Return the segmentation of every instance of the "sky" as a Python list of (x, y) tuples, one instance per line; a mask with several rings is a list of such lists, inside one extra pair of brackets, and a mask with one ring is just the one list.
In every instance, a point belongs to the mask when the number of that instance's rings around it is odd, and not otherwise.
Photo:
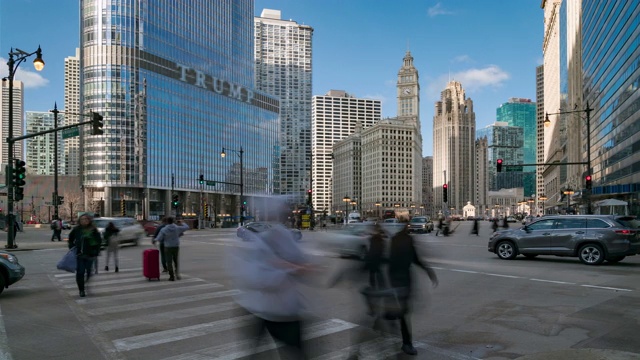
[[(255, 15), (259, 16), (264, 8), (280, 10), (283, 18), (313, 27), (313, 95), (324, 95), (330, 90), (344, 90), (357, 97), (382, 100), (382, 117), (396, 117), (396, 89), (397, 75), (407, 50), (411, 51), (420, 79), (420, 113), (423, 141), (423, 156), (433, 155), (432, 137), (434, 105), (450, 79), (461, 82), (467, 97), (473, 99), (477, 130), (495, 122), (496, 109), (511, 98), (528, 98), (535, 101), (535, 68), (542, 63), (543, 11), (538, 0), (255, 0)], [(59, 110), (64, 107), (64, 58), (74, 55), (79, 42), (79, 0), (0, 0), (0, 77), (8, 75), (7, 58), (12, 47), (31, 53), (41, 46), (46, 65), (42, 72), (36, 72), (31, 63), (35, 57), (31, 57), (19, 67), (15, 78), (25, 82), (25, 111), (49, 111), (57, 101)]]

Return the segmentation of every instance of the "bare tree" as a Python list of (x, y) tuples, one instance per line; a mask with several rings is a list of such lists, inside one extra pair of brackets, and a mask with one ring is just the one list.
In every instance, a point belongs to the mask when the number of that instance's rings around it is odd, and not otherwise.
[(82, 191), (79, 189), (72, 190), (67, 190), (64, 194), (64, 203), (60, 209), (63, 213), (69, 217), (70, 221), (74, 221), (74, 213), (77, 213), (79, 211), (84, 211), (84, 197)]

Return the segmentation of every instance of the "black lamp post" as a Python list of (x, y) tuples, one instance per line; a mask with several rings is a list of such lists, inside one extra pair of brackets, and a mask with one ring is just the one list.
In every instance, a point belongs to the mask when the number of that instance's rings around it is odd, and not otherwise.
[(245, 208), (244, 199), (243, 186), (244, 188), (243, 179), (243, 175), (244, 171), (243, 164), (243, 153), (244, 153), (242, 145), (239, 150), (236, 150), (223, 147), (220, 155), (223, 159), (226, 155), (225, 149), (234, 152), (239, 156), (240, 160), (240, 185), (239, 183), (240, 189), (240, 226), (244, 226), (244, 220)]
[[(586, 138), (587, 142), (587, 170), (586, 177), (591, 178), (591, 156), (590, 152), (591, 148), (591, 143), (590, 136), (591, 138), (590, 125), (590, 114), (594, 109), (590, 108), (588, 101), (586, 104), (586, 108), (582, 110), (567, 111), (554, 113), (545, 113), (544, 127), (549, 127), (551, 123), (549, 116), (550, 115), (568, 114), (572, 113), (585, 112), (586, 114), (586, 122), (587, 134)], [(592, 214), (591, 195), (591, 189), (589, 185), (586, 190), (587, 200), (587, 214)]]
[(18, 248), (14, 242), (15, 230), (15, 215), (13, 211), (14, 194), (13, 193), (13, 172), (14, 152), (13, 148), (14, 144), (13, 137), (13, 85), (15, 74), (20, 64), (29, 57), (35, 54), (37, 58), (33, 61), (35, 70), (41, 71), (45, 64), (42, 58), (42, 53), (40, 45), (37, 50), (31, 53), (18, 49), (12, 49), (9, 53), (9, 59), (7, 63), (9, 69), (8, 76), (3, 80), (8, 80), (8, 118), (8, 135), (6, 139), (8, 146), (8, 156), (6, 169), (7, 179), (11, 180), (7, 182), (7, 217), (6, 221), (8, 230), (7, 233), (7, 244), (5, 247), (9, 249)]
[(348, 206), (351, 201), (350, 197), (347, 195), (345, 195), (344, 199), (343, 197), (343, 202), (345, 202), (345, 210), (344, 219), (344, 223), (347, 224)]

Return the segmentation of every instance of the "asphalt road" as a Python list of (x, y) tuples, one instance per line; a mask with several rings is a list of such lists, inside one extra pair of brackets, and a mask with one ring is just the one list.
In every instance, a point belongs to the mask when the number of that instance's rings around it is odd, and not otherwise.
[[(329, 279), (343, 270), (358, 265), (358, 261), (334, 256), (326, 244), (336, 238), (333, 231), (304, 231), (302, 245), (315, 261), (318, 269), (302, 288), (307, 298), (306, 346), (310, 357), (316, 359), (342, 359), (359, 344), (364, 358), (473, 359), (627, 359), (640, 358), (640, 343), (636, 340), (640, 329), (640, 257), (630, 257), (617, 264), (594, 267), (583, 265), (575, 258), (543, 257), (505, 261), (486, 251), (490, 223), (482, 223), (480, 236), (469, 236), (471, 222), (461, 222), (453, 236), (415, 235), (421, 253), (436, 270), (440, 284), (434, 290), (425, 274), (416, 271), (417, 290), (412, 315), (414, 340), (419, 352), (417, 358), (400, 354), (399, 329), (386, 321), (381, 332), (370, 330), (371, 319), (366, 315), (358, 292), (364, 280), (354, 275), (328, 289)], [(151, 246), (148, 238), (139, 247), (122, 247), (120, 254), (120, 273), (103, 271), (105, 258), (101, 257), (99, 274), (91, 280), (86, 298), (79, 298), (73, 275), (56, 270), (55, 264), (67, 250), (64, 243), (50, 243), (50, 230), (28, 228), (17, 237), (21, 249), (33, 248), (37, 250), (14, 252), (27, 270), (26, 277), (0, 295), (0, 359), (187, 359), (242, 358), (253, 354), (260, 359), (277, 359), (273, 342), (264, 343), (257, 349), (251, 345), (250, 318), (232, 300), (238, 291), (230, 280), (229, 252), (243, 245), (231, 229), (191, 230), (182, 238), (181, 252), (182, 280), (168, 283), (166, 275), (159, 281), (147, 281), (141, 275), (141, 252)]]

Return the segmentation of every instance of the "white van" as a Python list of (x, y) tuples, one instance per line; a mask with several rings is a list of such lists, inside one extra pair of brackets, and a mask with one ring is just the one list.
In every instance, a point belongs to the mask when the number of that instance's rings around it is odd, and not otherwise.
[(120, 230), (118, 236), (120, 245), (121, 244), (129, 243), (133, 245), (138, 245), (139, 241), (145, 236), (144, 228), (135, 219), (126, 217), (98, 217), (94, 218), (94, 222), (102, 237), (104, 237), (104, 232), (107, 225), (111, 222)]
[(362, 222), (361, 218), (360, 213), (356, 212), (353, 212), (349, 214), (347, 219), (347, 223), (358, 223)]

